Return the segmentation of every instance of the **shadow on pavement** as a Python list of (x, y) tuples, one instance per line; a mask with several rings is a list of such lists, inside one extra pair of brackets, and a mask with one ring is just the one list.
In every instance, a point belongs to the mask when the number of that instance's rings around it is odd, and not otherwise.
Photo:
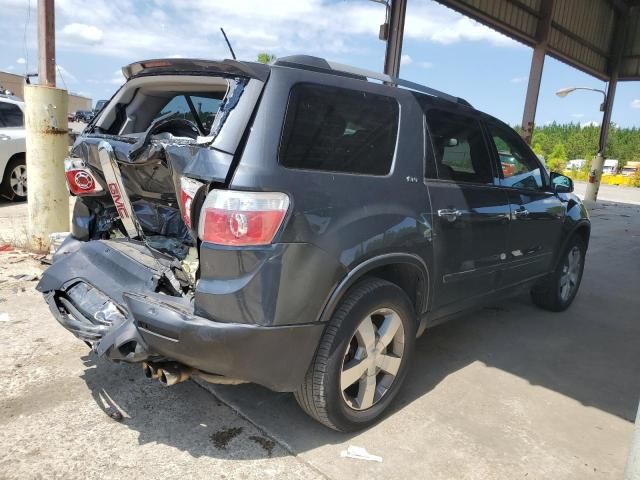
[(163, 386), (157, 381), (144, 378), (140, 365), (116, 364), (97, 358), (91, 353), (83, 358), (86, 368), (82, 376), (96, 403), (107, 415), (139, 434), (138, 444), (164, 444), (175, 448), (197, 458), (202, 456), (218, 458), (262, 459), (283, 454), (283, 449), (278, 449), (270, 438), (258, 432), (245, 431), (245, 422), (234, 414), (232, 423), (220, 419), (229, 416), (228, 410), (217, 399), (193, 382), (188, 381), (169, 388)]

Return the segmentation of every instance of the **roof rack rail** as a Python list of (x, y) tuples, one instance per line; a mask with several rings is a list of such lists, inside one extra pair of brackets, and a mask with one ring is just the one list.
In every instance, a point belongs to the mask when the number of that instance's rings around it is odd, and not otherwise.
[(372, 71), (365, 69), (335, 62), (327, 61), (331, 69), (356, 75), (367, 78), (375, 79), (383, 82), (392, 84), (412, 90), (423, 93), (467, 106), (472, 107), (470, 103), (464, 99), (443, 92), (432, 88), (421, 85), (417, 83), (405, 80), (382, 73)]

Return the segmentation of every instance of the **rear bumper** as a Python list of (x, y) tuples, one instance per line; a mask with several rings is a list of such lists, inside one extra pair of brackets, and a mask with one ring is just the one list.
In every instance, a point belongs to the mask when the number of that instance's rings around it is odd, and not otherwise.
[(214, 322), (194, 315), (177, 306), (172, 306), (159, 299), (144, 295), (126, 294), (127, 305), (138, 331), (150, 351), (203, 371), (241, 379), (260, 384), (276, 391), (293, 391), (301, 384), (320, 340), (324, 325), (316, 324), (270, 327), (231, 323)]
[(196, 315), (190, 298), (171, 296), (154, 292), (161, 277), (158, 270), (143, 264), (144, 250), (135, 248), (127, 242), (123, 242), (124, 249), (112, 242), (85, 242), (75, 251), (55, 262), (45, 273), (38, 287), (43, 293), (55, 318), (67, 329), (90, 344), (97, 353), (115, 361), (133, 362), (171, 360), (209, 373), (227, 376), (260, 384), (276, 391), (293, 391), (301, 384), (321, 337), (324, 325), (319, 323), (282, 326), (262, 326), (246, 324), (218, 322)]

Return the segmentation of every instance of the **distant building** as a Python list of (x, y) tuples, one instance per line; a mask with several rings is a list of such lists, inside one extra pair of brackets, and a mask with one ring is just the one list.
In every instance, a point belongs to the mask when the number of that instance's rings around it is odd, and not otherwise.
[(582, 169), (585, 165), (587, 160), (583, 159), (572, 159), (568, 161), (566, 169), (571, 170), (578, 170)]
[(605, 159), (603, 166), (603, 175), (613, 175), (617, 173), (618, 171), (619, 165), (619, 161), (616, 159)]
[[(3, 71), (0, 71), (0, 86), (5, 89), (10, 90), (13, 94), (21, 99), (24, 99), (24, 78), (23, 76)], [(92, 110), (92, 99), (87, 97), (71, 93), (68, 94), (68, 107), (69, 113), (75, 112), (79, 110)]]

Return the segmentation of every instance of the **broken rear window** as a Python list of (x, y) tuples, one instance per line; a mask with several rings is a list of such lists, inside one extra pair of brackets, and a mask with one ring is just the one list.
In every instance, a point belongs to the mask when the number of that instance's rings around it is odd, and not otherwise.
[(210, 131), (212, 124), (222, 102), (222, 94), (181, 94), (173, 97), (156, 116), (156, 118), (172, 113), (176, 114), (177, 117), (197, 123), (202, 126), (207, 133)]

